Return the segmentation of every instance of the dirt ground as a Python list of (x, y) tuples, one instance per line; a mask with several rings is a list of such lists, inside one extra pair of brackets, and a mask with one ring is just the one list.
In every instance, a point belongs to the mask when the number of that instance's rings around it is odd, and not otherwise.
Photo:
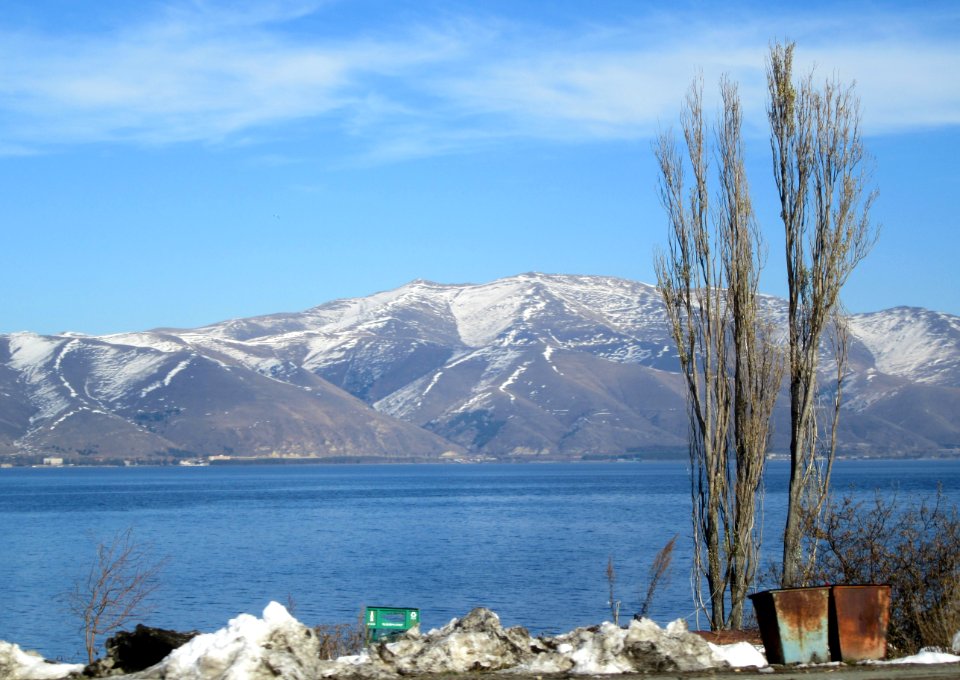
[(690, 680), (702, 678), (714, 678), (718, 680), (828, 680), (935, 680), (960, 679), (960, 664), (938, 664), (934, 665), (854, 666), (823, 666), (807, 668), (785, 667), (770, 667), (764, 672), (753, 670), (708, 671), (684, 673), (673, 672), (642, 674), (592, 675), (533, 675), (507, 672), (501, 673), (473, 673), (465, 675), (447, 674), (435, 676), (417, 676), (422, 680), (638, 680)]
[[(872, 665), (850, 666), (834, 666), (806, 668), (776, 667), (773, 672), (743, 671), (732, 671), (720, 673), (714, 673), (711, 677), (733, 680), (760, 680), (766, 678), (775, 678), (779, 680), (826, 680), (830, 677), (845, 680), (884, 680), (889, 678), (895, 680), (944, 680), (950, 678), (960, 678), (960, 664), (920, 665), (902, 665), (882, 666)], [(681, 678), (683, 674), (678, 674), (673, 677)]]
[[(825, 666), (806, 668), (774, 667), (773, 672), (743, 671), (730, 671), (712, 674), (703, 677), (715, 677), (719, 680), (757, 680), (773, 678), (777, 680), (829, 680), (829, 676), (842, 680), (885, 680), (889, 678), (895, 680), (940, 680), (960, 678), (960, 664), (919, 665), (878, 665), (840, 666)], [(698, 677), (695, 675), (669, 674), (659, 677)]]

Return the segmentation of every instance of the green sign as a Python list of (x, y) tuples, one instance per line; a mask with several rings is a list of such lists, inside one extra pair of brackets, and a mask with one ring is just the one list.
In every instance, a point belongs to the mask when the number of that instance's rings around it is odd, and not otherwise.
[(375, 641), (394, 636), (413, 627), (421, 622), (418, 608), (383, 607), (367, 607), (364, 616), (368, 642)]

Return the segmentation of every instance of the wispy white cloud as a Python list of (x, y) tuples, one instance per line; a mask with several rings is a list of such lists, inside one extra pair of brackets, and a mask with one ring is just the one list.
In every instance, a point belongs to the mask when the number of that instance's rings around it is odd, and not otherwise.
[(818, 73), (856, 80), (864, 103), (866, 131), (876, 133), (960, 124), (960, 81), (950, 76), (960, 70), (960, 32), (944, 29), (960, 24), (956, 11), (917, 13), (895, 10), (863, 15), (841, 11), (831, 14), (719, 13), (703, 16), (648, 12), (616, 25), (585, 21), (548, 29), (525, 20), (460, 17), (432, 23), (372, 26), (363, 34), (321, 38), (293, 29), (306, 18), (324, 15), (322, 3), (291, 2), (234, 6), (201, 3), (174, 5), (145, 20), (102, 33), (52, 34), (0, 28), (0, 153), (103, 141), (160, 144), (187, 142), (222, 143), (276, 136), (286, 123), (324, 117), (344, 136), (360, 143), (373, 162), (476, 148), (502, 139), (537, 138), (572, 142), (645, 137), (674, 118), (691, 77), (701, 69), (708, 84), (726, 72), (739, 81), (750, 123), (762, 128), (765, 54), (770, 40), (787, 37), (799, 41), (800, 69), (817, 63)]

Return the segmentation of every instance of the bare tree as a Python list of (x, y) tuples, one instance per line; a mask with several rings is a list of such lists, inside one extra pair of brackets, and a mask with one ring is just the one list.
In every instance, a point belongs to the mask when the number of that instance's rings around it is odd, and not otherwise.
[(132, 528), (118, 533), (108, 542), (99, 542), (96, 547), (96, 557), (86, 576), (78, 580), (67, 598), (69, 608), (80, 620), (89, 663), (94, 662), (99, 637), (119, 629), (134, 618), (146, 613), (146, 601), (159, 585), (158, 576), (165, 564), (165, 560), (155, 561), (145, 547), (134, 540)]
[[(723, 275), (709, 219), (707, 143), (702, 108), (702, 80), (697, 79), (688, 93), (682, 115), (682, 124), (693, 184), (689, 191), (685, 187), (685, 162), (671, 134), (661, 134), (655, 152), (660, 168), (660, 195), (670, 223), (669, 250), (658, 254), (655, 263), (658, 285), (665, 304), (687, 389), (694, 553), (694, 588), (699, 607), (705, 610), (710, 602), (710, 626), (716, 629), (723, 628), (725, 620), (724, 598), (727, 582), (727, 571), (721, 544), (724, 500), (728, 492), (727, 449), (730, 405), (729, 382), (726, 377), (728, 318), (724, 302)], [(708, 592), (705, 599), (700, 586), (705, 576)]]
[[(670, 134), (661, 134), (655, 151), (660, 167), (660, 196), (671, 225), (669, 250), (656, 257), (655, 267), (687, 387), (690, 432), (689, 445), (694, 534), (694, 583), (698, 605), (705, 611), (709, 602), (711, 628), (718, 629), (741, 624), (744, 599), (755, 574), (759, 544), (755, 518), (766, 448), (770, 413), (775, 401), (780, 374), (778, 353), (758, 310), (757, 280), (762, 263), (759, 232), (754, 218), (743, 161), (740, 105), (736, 85), (725, 79), (720, 82), (724, 110), (716, 132), (715, 152), (719, 162), (719, 207), (711, 214), (709, 203), (708, 146), (702, 108), (702, 81), (696, 80), (688, 95), (682, 116), (687, 164)], [(686, 164), (691, 168), (692, 187), (685, 189)], [(703, 576), (709, 589), (705, 599), (700, 586)], [(729, 586), (729, 618), (725, 600)]]
[[(839, 400), (835, 400), (827, 437), (818, 423), (818, 365), (823, 337), (838, 311), (839, 294), (848, 277), (873, 246), (878, 231), (868, 218), (875, 193), (866, 190), (869, 177), (865, 169), (865, 153), (860, 134), (860, 105), (853, 87), (828, 79), (820, 90), (814, 87), (812, 73), (794, 84), (792, 71), (794, 43), (772, 46), (767, 71), (774, 178), (778, 188), (784, 229), (788, 294), (788, 319), (790, 418), (790, 480), (784, 540), (782, 583), (786, 587), (804, 582), (804, 537), (818, 521), (827, 494), (832, 463), (836, 449), (836, 427), (839, 416)], [(846, 333), (836, 325), (842, 346), (838, 345), (837, 394), (839, 398), (846, 356)]]
[(772, 414), (783, 375), (783, 357), (771, 322), (762, 316), (759, 306), (759, 276), (764, 263), (761, 235), (752, 208), (744, 164), (741, 134), (742, 116), (736, 85), (725, 78), (721, 80), (722, 117), (717, 130), (717, 152), (721, 159), (719, 168), (720, 200), (718, 219), (727, 289), (727, 305), (730, 316), (733, 371), (733, 426), (732, 431), (735, 479), (732, 498), (727, 502), (732, 516), (732, 528), (727, 537), (730, 562), (730, 626), (741, 627), (745, 600), (756, 574), (760, 544), (760, 532), (756, 519)]

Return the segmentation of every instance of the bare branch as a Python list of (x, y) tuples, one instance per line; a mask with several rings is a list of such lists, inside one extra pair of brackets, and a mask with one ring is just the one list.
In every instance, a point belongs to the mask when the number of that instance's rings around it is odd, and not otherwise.
[(79, 618), (89, 662), (93, 662), (98, 645), (98, 638), (108, 633), (118, 630), (133, 619), (148, 612), (147, 601), (159, 585), (158, 577), (167, 560), (153, 561), (147, 548), (134, 540), (132, 528), (116, 534), (109, 542), (101, 542), (96, 547), (96, 557), (85, 577), (78, 580), (67, 598), (69, 610)]

